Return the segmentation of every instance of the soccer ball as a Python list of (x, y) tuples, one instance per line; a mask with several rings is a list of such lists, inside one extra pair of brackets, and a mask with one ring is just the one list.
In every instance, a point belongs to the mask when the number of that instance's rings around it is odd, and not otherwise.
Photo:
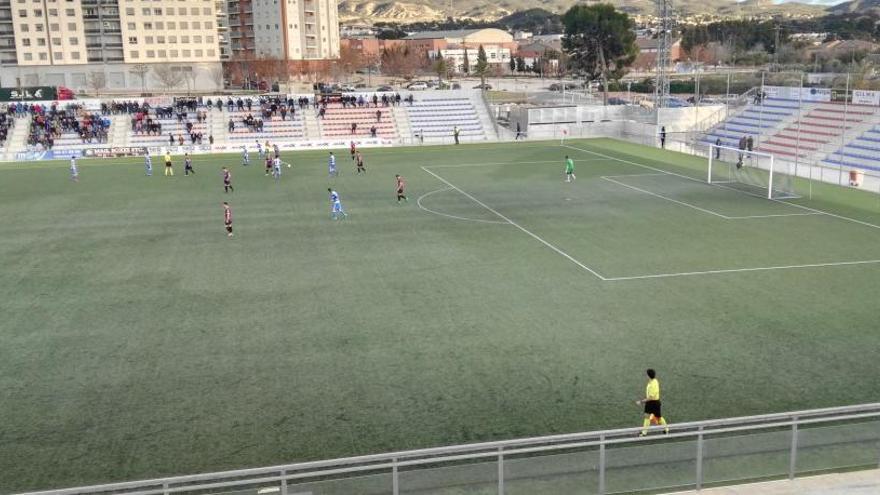
[(287, 165), (288, 168), (291, 168), (292, 166), (289, 162)]

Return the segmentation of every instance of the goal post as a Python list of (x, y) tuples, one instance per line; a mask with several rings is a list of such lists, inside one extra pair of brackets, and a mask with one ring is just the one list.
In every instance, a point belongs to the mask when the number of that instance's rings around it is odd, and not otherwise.
[(707, 173), (707, 182), (711, 184), (723, 184), (727, 187), (734, 188), (753, 195), (758, 195), (771, 199), (787, 199), (796, 197), (794, 186), (793, 174), (787, 161), (777, 159), (773, 154), (754, 150), (750, 151), (728, 146), (710, 144), (709, 151)]

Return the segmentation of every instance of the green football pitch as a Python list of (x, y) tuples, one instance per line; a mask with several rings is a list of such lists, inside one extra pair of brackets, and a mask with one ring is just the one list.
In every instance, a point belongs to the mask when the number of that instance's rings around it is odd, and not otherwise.
[[(82, 160), (80, 182), (71, 182), (63, 161), (0, 166), (0, 493), (230, 469), (495, 439), (640, 425), (645, 367), (657, 368), (663, 387), (664, 412), (671, 422), (870, 402), (878, 397), (880, 202), (875, 194), (814, 183), (811, 197), (776, 202), (704, 182), (706, 160), (605, 139), (596, 140), (364, 150), (368, 174), (357, 176), (345, 150), (339, 150), (340, 178), (327, 179), (326, 151), (290, 153), (280, 183), (265, 176), (254, 152), (250, 168), (241, 167), (239, 155), (196, 156), (194, 176), (163, 177), (158, 156), (153, 177), (144, 177), (142, 159)], [(337, 189), (350, 218), (330, 220), (327, 186)], [(234, 208), (235, 238), (226, 238), (221, 204), (226, 199)], [(397, 172), (407, 178), (409, 202), (398, 205), (394, 189)], [(235, 193), (224, 194), (219, 170), (224, 165), (233, 169)], [(577, 181), (563, 182), (564, 155), (575, 159)]]

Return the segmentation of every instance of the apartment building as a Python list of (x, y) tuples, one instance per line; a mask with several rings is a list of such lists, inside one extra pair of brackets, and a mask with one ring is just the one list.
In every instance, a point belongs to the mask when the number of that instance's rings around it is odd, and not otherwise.
[(224, 78), (222, 62), (243, 54), (253, 58), (267, 57), (288, 60), (318, 60), (338, 57), (339, 43), (337, 8), (334, 0), (0, 0), (0, 86), (66, 86), (76, 90), (210, 90), (222, 88)]
[(339, 33), (338, 8), (336, 0), (229, 0), (228, 5), (230, 52), (232, 61), (244, 65), (255, 59), (269, 59), (285, 61), (291, 72), (299, 72), (339, 57)]

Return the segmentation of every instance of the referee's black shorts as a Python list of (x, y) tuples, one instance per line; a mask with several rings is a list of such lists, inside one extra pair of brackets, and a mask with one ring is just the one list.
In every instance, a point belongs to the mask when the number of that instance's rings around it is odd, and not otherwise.
[(644, 413), (653, 415), (657, 418), (662, 418), (661, 407), (661, 402), (658, 400), (649, 400), (644, 403)]

